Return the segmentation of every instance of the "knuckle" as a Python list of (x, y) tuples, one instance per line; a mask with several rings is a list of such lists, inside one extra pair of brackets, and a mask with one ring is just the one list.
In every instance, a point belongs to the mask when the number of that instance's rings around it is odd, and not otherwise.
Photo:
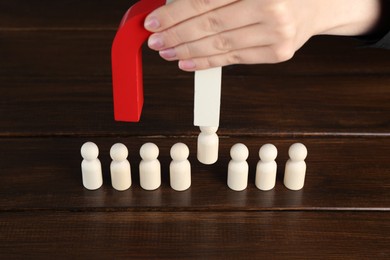
[(268, 16), (273, 18), (275, 18), (273, 19), (278, 18), (282, 16), (283, 9), (280, 4), (275, 4), (277, 3), (269, 5), (266, 11), (267, 11)]
[(231, 40), (223, 34), (217, 34), (215, 38), (214, 43), (213, 45), (216, 50), (224, 52), (231, 50), (232, 46)]
[(189, 2), (192, 4), (193, 9), (199, 12), (202, 12), (209, 9), (210, 4), (211, 6), (212, 0), (193, 0)]
[(191, 46), (190, 48), (189, 44), (184, 44), (178, 47), (179, 51), (177, 53), (177, 57), (180, 59), (186, 59), (190, 57), (191, 57)]
[(204, 64), (204, 67), (210, 68), (215, 66), (215, 63), (214, 59), (213, 59), (210, 57), (205, 57), (202, 63)]
[(218, 67), (223, 65), (222, 60), (220, 56), (212, 56), (208, 57), (205, 57), (204, 60), (204, 67), (207, 68), (211, 68)]
[(297, 33), (296, 28), (294, 24), (290, 24), (282, 26), (277, 29), (276, 30), (276, 34), (278, 39), (283, 40), (287, 40), (294, 39)]
[(273, 50), (274, 58), (274, 62), (283, 62), (289, 60), (294, 56), (295, 52), (293, 48), (291, 46), (287, 45), (284, 45), (276, 47)]
[(240, 54), (236, 51), (232, 52), (227, 56), (227, 64), (241, 64), (242, 62), (242, 58)]
[(276, 26), (282, 26), (290, 24), (292, 19), (291, 18), (291, 14), (288, 7), (284, 4), (282, 3), (277, 4), (271, 5), (273, 6), (269, 8), (268, 13), (274, 22)]
[(220, 31), (222, 23), (221, 22), (214, 13), (209, 13), (211, 14), (208, 14), (205, 20), (204, 25), (204, 30), (207, 32), (216, 33)]
[(177, 45), (181, 43), (182, 41), (180, 34), (177, 30), (173, 29), (169, 29), (162, 33), (163, 35), (164, 42), (166, 46), (164, 47), (169, 47)]
[(190, 43), (186, 44), (183, 44), (179, 46), (178, 45), (177, 52), (177, 57), (180, 59), (188, 59), (196, 56), (197, 51), (194, 46)]

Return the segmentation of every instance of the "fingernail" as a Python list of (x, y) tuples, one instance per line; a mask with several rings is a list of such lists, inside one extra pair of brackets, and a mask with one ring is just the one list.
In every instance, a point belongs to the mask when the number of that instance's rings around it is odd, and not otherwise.
[(148, 42), (148, 46), (152, 49), (157, 50), (161, 49), (164, 45), (163, 39), (162, 39), (161, 35), (157, 34), (154, 34), (150, 36)]
[(145, 21), (144, 23), (144, 27), (149, 30), (154, 30), (159, 28), (160, 26), (160, 24), (158, 20), (156, 19), (158, 18), (153, 17), (148, 18), (150, 17), (148, 17)]
[(172, 59), (176, 57), (176, 52), (174, 48), (168, 48), (170, 49), (166, 49), (159, 52), (160, 56), (166, 59)]
[(179, 68), (185, 70), (192, 70), (196, 68), (196, 65), (194, 61), (192, 60), (181, 60), (183, 61), (179, 61)]

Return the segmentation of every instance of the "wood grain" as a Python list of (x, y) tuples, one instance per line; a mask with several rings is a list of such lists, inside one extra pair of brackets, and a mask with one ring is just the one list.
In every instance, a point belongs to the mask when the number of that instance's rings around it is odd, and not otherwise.
[(390, 230), (388, 215), (381, 213), (364, 213), (346, 212), (340, 213), (298, 212), (184, 212), (179, 213), (145, 212), (113, 212), (75, 213), (69, 212), (43, 213), (9, 213), (0, 215), (0, 255), (1, 259), (20, 258), (59, 258), (136, 259), (149, 259), (153, 258), (172, 259), (202, 259), (207, 258), (220, 259), (224, 258), (233, 259), (347, 259), (388, 259), (390, 255), (389, 245), (390, 241), (388, 234)]
[[(133, 211), (149, 209), (154, 210), (193, 210), (197, 211), (220, 210), (228, 211), (233, 210), (247, 211), (260, 210), (372, 210), (390, 211), (390, 162), (388, 158), (390, 151), (390, 140), (386, 138), (357, 138), (353, 139), (333, 138), (305, 138), (301, 139), (279, 138), (247, 138), (227, 137), (221, 138), (220, 157), (217, 163), (211, 166), (201, 165), (196, 158), (196, 138), (182, 137), (164, 138), (141, 137), (127, 138), (93, 138), (100, 148), (100, 158), (102, 162), (104, 174), (104, 186), (96, 191), (87, 191), (82, 187), (80, 164), (82, 159), (79, 152), (81, 145), (89, 139), (81, 138), (29, 138), (1, 139), (0, 146), (1, 164), (0, 211), (40, 210), (57, 209), (85, 210), (92, 209), (128, 210)], [(151, 192), (142, 190), (139, 185), (138, 166), (140, 159), (138, 152), (144, 142), (155, 142), (160, 148), (160, 159), (162, 166), (163, 183), (160, 189)], [(192, 166), (192, 187), (186, 192), (176, 192), (170, 188), (168, 167), (170, 162), (169, 149), (175, 142), (185, 142), (189, 147)], [(309, 152), (307, 160), (308, 170), (304, 189), (298, 192), (290, 191), (283, 186), (283, 174), (288, 148), (291, 144), (299, 141), (304, 142)], [(260, 146), (269, 142), (274, 143), (279, 150), (278, 162), (278, 178), (276, 188), (269, 192), (261, 192), (254, 186), (255, 171)], [(242, 192), (231, 191), (226, 185), (227, 165), (230, 159), (229, 152), (231, 146), (239, 142), (245, 143), (251, 152), (248, 161), (250, 167), (249, 184), (248, 189)], [(133, 187), (125, 192), (117, 192), (111, 186), (109, 171), (110, 162), (109, 149), (116, 142), (122, 142), (129, 147), (129, 158), (132, 168)]]
[(54, 30), (76, 30), (85, 28), (96, 29), (103, 29), (105, 28), (116, 29), (122, 17), (130, 6), (131, 6), (138, 0), (117, 0), (113, 1), (107, 0), (85, 0), (81, 1), (69, 0), (58, 0), (54, 1), (46, 0), (37, 1), (21, 0), (8, 1), (2, 0), (0, 3), (0, 29), (7, 30), (18, 29), (22, 28), (31, 30), (35, 30), (44, 28)]
[[(305, 77), (296, 76), (283, 78), (259, 77), (232, 78), (224, 82), (222, 93), (221, 118), (219, 135), (271, 135), (281, 136), (354, 135), (388, 135), (390, 124), (390, 77), (364, 77), (360, 76), (330, 77)], [(0, 106), (0, 136), (16, 136), (91, 135), (109, 136), (162, 135), (166, 136), (185, 135), (198, 135), (199, 129), (193, 126), (193, 79), (178, 79), (173, 80), (155, 79), (145, 79), (145, 103), (140, 123), (131, 123), (115, 122), (113, 118), (113, 109), (111, 83), (106, 81), (64, 80), (60, 82), (33, 80), (29, 81), (19, 80), (4, 82), (0, 94), (3, 100)]]
[[(175, 62), (166, 62), (145, 46), (143, 51), (145, 102), (141, 123), (122, 123), (113, 121), (110, 54), (111, 44), (121, 17), (134, 0), (58, 0), (54, 1), (0, 0), (0, 259), (50, 258), (111, 259), (193, 258), (200, 259), (389, 259), (390, 179), (390, 87), (390, 51), (359, 47), (362, 43), (347, 37), (314, 37), (287, 62), (273, 65), (239, 65), (224, 67), (223, 74), (219, 161), (213, 166), (202, 165), (196, 161), (196, 137), (200, 130), (192, 125), (193, 95), (193, 74), (179, 71)], [(168, 185), (169, 148), (176, 142), (184, 142), (190, 147), (192, 168), (192, 187), (184, 192), (175, 192)], [(143, 191), (139, 186), (138, 167), (140, 145), (151, 141), (159, 145), (162, 168), (162, 186), (154, 192)], [(303, 142), (308, 148), (306, 187), (296, 192), (287, 190), (282, 183), (288, 148), (293, 142)], [(242, 192), (230, 191), (226, 185), (226, 174), (230, 147), (237, 142), (245, 143), (251, 152), (248, 161), (250, 168), (248, 188)], [(109, 148), (118, 141), (128, 146), (133, 179), (132, 188), (124, 192), (118, 192), (111, 188), (109, 172)], [(79, 152), (81, 145), (88, 140), (98, 143), (105, 184), (98, 191), (88, 191), (82, 187), (80, 165), (82, 159)], [(253, 185), (259, 146), (272, 142), (278, 149), (278, 176), (275, 190), (261, 192)]]

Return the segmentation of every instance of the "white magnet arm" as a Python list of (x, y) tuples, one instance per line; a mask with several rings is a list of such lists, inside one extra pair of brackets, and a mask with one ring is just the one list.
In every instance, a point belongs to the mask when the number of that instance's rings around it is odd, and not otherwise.
[(221, 90), (221, 84), (222, 70), (221, 66), (216, 68), (207, 69), (205, 70), (195, 71), (194, 110), (194, 126), (202, 126), (219, 127), (220, 110)]
[[(205, 70), (195, 71), (195, 86), (194, 109), (194, 126), (219, 127), (220, 110), (221, 88), (222, 67), (218, 67)], [(170, 3), (175, 0), (166, 0), (166, 4)]]

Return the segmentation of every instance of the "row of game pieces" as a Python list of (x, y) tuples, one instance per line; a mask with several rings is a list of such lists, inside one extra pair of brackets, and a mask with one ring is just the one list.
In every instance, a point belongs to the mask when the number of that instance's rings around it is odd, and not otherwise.
[[(140, 149), (140, 155), (142, 159), (139, 165), (140, 185), (144, 190), (154, 190), (160, 187), (161, 183), (161, 166), (158, 159), (159, 149), (154, 143), (145, 143)], [(188, 160), (189, 150), (185, 144), (181, 143), (176, 143), (170, 150), (172, 161), (169, 168), (170, 176), (170, 183), (172, 188), (177, 191), (183, 191), (187, 189), (191, 186), (191, 166)], [(120, 191), (127, 190), (132, 184), (130, 163), (127, 159), (128, 154), (128, 150), (125, 145), (121, 143), (117, 143), (112, 146), (110, 150), (110, 154), (112, 161), (110, 166), (111, 180), (113, 188)], [(81, 164), (82, 172), (82, 178), (84, 187), (90, 190), (95, 190), (101, 187), (103, 183), (101, 165), (98, 156), (99, 151), (97, 145), (92, 142), (86, 142), (81, 148), (81, 154), (84, 159)]]
[[(188, 189), (191, 185), (191, 166), (188, 160), (189, 150), (185, 144), (181, 143), (177, 143), (171, 147), (170, 153), (172, 160), (169, 167), (170, 177), (170, 184), (173, 189), (177, 191), (182, 191)], [(154, 190), (160, 187), (161, 183), (161, 166), (158, 160), (159, 150), (155, 144), (151, 143), (145, 143), (140, 150), (140, 155), (142, 159), (139, 165), (140, 183), (141, 187), (146, 190)], [(240, 143), (233, 145), (230, 151), (231, 159), (228, 166), (227, 186), (233, 190), (238, 191), (244, 190), (247, 187), (249, 166), (246, 161), (249, 155), (249, 149), (243, 144)], [(289, 147), (289, 159), (286, 164), (284, 178), (284, 183), (286, 187), (292, 190), (298, 190), (302, 188), (304, 184), (306, 169), (305, 159), (307, 155), (307, 149), (302, 143), (296, 143)], [(256, 171), (255, 185), (259, 189), (264, 191), (273, 189), (275, 185), (276, 179), (277, 166), (275, 160), (277, 156), (277, 150), (275, 146), (271, 144), (265, 144), (260, 148), (259, 153), (260, 160), (257, 164)], [(132, 185), (130, 164), (127, 159), (128, 151), (124, 144), (118, 143), (111, 146), (110, 153), (112, 160), (110, 167), (112, 185), (114, 189), (121, 191), (128, 189)], [(81, 164), (82, 172), (82, 178), (84, 187), (90, 190), (94, 190), (100, 188), (103, 183), (101, 165), (98, 158), (99, 150), (96, 144), (88, 142), (81, 147), (81, 154), (84, 159)], [(218, 148), (206, 147), (202, 151), (202, 143), (198, 137), (198, 149), (197, 156), (200, 161), (206, 164), (210, 164), (216, 161), (218, 154)]]
[[(307, 156), (307, 148), (301, 143), (296, 143), (291, 145), (288, 152), (289, 158), (286, 163), (283, 182), (286, 187), (291, 190), (299, 190), (303, 188), (305, 180), (306, 170), (306, 165), (305, 160)], [(276, 182), (277, 166), (276, 161), (277, 153), (277, 148), (272, 144), (264, 144), (259, 150), (259, 160), (256, 166), (255, 184), (258, 189), (265, 191), (273, 189)], [(246, 161), (249, 155), (249, 149), (243, 144), (239, 143), (232, 146), (230, 153), (231, 159), (228, 166), (228, 173), (227, 184), (232, 190), (239, 191), (243, 190), (247, 187), (248, 179), (248, 171), (249, 167)]]

